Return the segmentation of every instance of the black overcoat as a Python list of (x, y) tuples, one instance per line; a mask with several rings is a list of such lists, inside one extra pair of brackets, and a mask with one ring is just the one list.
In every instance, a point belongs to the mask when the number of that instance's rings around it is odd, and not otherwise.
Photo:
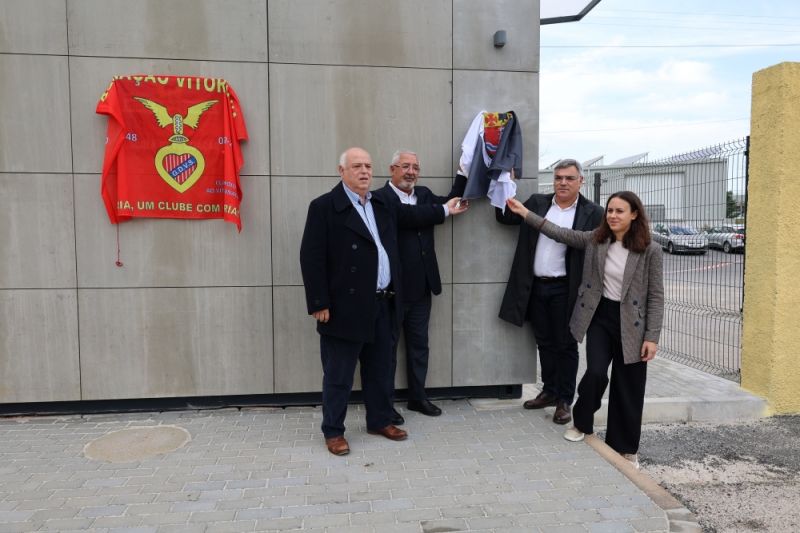
[[(300, 262), (306, 297), (308, 314), (328, 308), (331, 316), (327, 323), (317, 322), (317, 331), (321, 334), (358, 342), (373, 342), (375, 333), (376, 297), (378, 251), (367, 227), (353, 205), (340, 182), (329, 192), (315, 199), (310, 204), (300, 250)], [(397, 226), (422, 226), (440, 223), (444, 220), (444, 211), (441, 205), (415, 206), (397, 206), (387, 203), (381, 198), (373, 196), (371, 201), (381, 242), (389, 258), (393, 290), (398, 294), (393, 300), (396, 322), (401, 315), (402, 278), (397, 240)]]
[[(520, 225), (518, 241), (499, 315), (500, 318), (521, 327), (525, 320), (529, 320), (528, 309), (533, 281), (533, 263), (539, 232), (530, 225), (523, 223), (523, 219), (507, 208), (504, 215), (500, 209), (496, 209), (496, 217), (499, 223), (511, 225)], [(579, 288), (584, 258), (584, 251), (567, 247), (565, 263), (569, 289), (568, 298), (568, 309), (573, 309)], [(603, 208), (579, 195), (572, 229), (587, 231), (595, 229), (601, 222), (604, 212)], [(531, 211), (543, 218), (551, 207), (554, 194), (534, 194), (523, 204)]]

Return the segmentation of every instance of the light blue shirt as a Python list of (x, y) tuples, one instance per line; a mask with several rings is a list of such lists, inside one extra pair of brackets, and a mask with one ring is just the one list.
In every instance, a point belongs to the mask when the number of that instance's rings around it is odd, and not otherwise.
[(361, 199), (359, 195), (351, 190), (342, 182), (345, 192), (367, 227), (377, 247), (378, 253), (378, 273), (376, 290), (386, 289), (389, 285), (391, 281), (391, 273), (388, 255), (383, 247), (381, 242), (373, 209), (370, 201), (372, 194), (367, 192), (365, 205), (361, 205)]

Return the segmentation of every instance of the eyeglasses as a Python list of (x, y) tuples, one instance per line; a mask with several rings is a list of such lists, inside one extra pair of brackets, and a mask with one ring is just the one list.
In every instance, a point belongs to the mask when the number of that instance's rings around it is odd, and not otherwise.
[(393, 167), (397, 167), (401, 168), (404, 172), (407, 172), (412, 169), (416, 172), (420, 172), (420, 166), (418, 165), (414, 165), (407, 163), (403, 163), (405, 164), (397, 165), (392, 165)]
[(553, 181), (556, 182), (562, 181), (567, 182), (572, 182), (576, 181), (580, 179), (580, 176), (575, 176), (569, 175), (571, 176), (554, 176)]

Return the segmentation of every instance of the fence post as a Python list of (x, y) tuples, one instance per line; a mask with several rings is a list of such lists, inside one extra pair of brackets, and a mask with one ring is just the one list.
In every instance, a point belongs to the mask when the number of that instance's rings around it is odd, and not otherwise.
[(594, 172), (594, 202), (599, 205), (600, 204), (601, 186), (602, 182), (601, 177), (601, 172)]
[(747, 201), (746, 260), (742, 358), (742, 387), (764, 396), (775, 413), (800, 413), (800, 366), (797, 361), (800, 350), (800, 331), (797, 320), (800, 303), (800, 249), (797, 236), (797, 203), (800, 196), (800, 187), (795, 164), (800, 135), (800, 64), (787, 62), (756, 72), (753, 77)]

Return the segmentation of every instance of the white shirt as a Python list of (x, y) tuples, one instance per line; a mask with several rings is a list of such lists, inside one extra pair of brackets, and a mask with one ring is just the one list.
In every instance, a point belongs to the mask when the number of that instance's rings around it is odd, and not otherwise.
[(351, 201), (354, 207), (364, 222), (373, 239), (378, 251), (378, 257), (377, 290), (387, 289), (391, 281), (391, 275), (389, 258), (381, 242), (379, 232), (372, 205), (370, 201), (371, 197), (371, 193), (367, 191), (365, 203), (362, 205), (360, 196), (346, 185), (342, 182), (345, 192)]
[[(417, 205), (417, 198), (413, 189), (409, 194), (397, 187), (389, 180), (389, 185), (394, 191), (400, 199), (401, 203), (409, 205)], [(449, 217), (449, 207), (445, 204), (441, 204), (444, 211), (445, 217)]]
[[(540, 233), (538, 239), (534, 259), (534, 277), (559, 277), (566, 276), (566, 267), (565, 258), (567, 246), (556, 241)], [(554, 195), (550, 209), (544, 217), (549, 221), (561, 227), (572, 228), (577, 207), (578, 197), (568, 208), (562, 208), (556, 203)]]
[(622, 286), (625, 267), (629, 253), (628, 249), (624, 248), (620, 241), (616, 241), (609, 246), (606, 258), (603, 281), (603, 296), (614, 301), (620, 301), (622, 296)]
[(410, 193), (407, 193), (401, 189), (397, 188), (390, 180), (389, 185), (394, 191), (400, 199), (401, 203), (411, 205), (417, 205), (417, 199), (413, 187)]

